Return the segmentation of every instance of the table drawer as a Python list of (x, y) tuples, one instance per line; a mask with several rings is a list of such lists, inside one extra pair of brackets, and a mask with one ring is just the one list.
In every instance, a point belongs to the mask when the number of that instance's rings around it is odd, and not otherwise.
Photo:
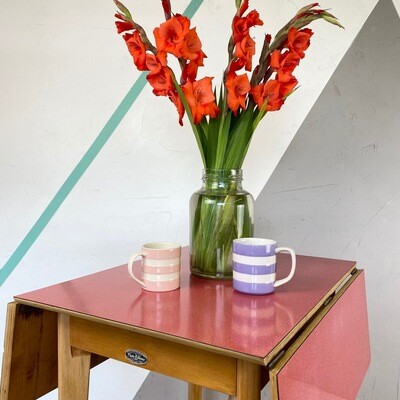
[(228, 394), (236, 394), (236, 359), (176, 342), (155, 337), (79, 318), (70, 317), (71, 346), (93, 353), (128, 363), (132, 363), (127, 357), (126, 353), (131, 350), (138, 352), (138, 362), (140, 367), (189, 382), (197, 385), (207, 387)]

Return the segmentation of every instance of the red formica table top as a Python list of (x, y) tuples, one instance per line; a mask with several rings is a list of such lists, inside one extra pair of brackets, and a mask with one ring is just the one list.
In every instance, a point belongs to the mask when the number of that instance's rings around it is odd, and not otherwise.
[[(244, 294), (233, 290), (231, 281), (217, 281), (195, 277), (190, 274), (188, 249), (184, 247), (182, 257), (181, 288), (175, 291), (162, 293), (146, 292), (129, 276), (125, 265), (109, 269), (76, 279), (27, 293), (15, 296), (15, 301), (65, 313), (78, 314), (83, 318), (103, 320), (107, 323), (126, 325), (126, 328), (164, 337), (171, 336), (176, 341), (192, 342), (196, 345), (204, 345), (219, 352), (240, 353), (244, 356), (257, 359), (261, 362), (267, 360), (270, 353), (291, 331), (295, 330), (307, 320), (313, 310), (339, 285), (355, 266), (355, 261), (337, 260), (297, 255), (297, 267), (295, 276), (290, 282), (276, 289), (275, 293), (261, 296)], [(284, 254), (278, 254), (278, 279), (287, 275), (290, 267), (290, 257)], [(139, 270), (141, 264), (137, 263), (135, 267)]]

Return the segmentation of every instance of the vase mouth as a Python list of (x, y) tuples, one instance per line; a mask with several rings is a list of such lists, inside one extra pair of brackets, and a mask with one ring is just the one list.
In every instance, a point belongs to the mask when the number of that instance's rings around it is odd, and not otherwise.
[(210, 169), (206, 168), (208, 169), (203, 169), (203, 178), (202, 176), (203, 181), (211, 178), (214, 179), (220, 179), (225, 180), (223, 179), (236, 180), (242, 180), (242, 169)]
[(223, 173), (241, 173), (243, 169), (239, 168), (206, 168), (202, 170), (205, 173), (218, 173), (216, 172)]

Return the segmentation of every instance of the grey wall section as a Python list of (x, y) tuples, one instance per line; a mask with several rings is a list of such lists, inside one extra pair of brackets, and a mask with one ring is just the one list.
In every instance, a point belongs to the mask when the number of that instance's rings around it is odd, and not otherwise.
[[(377, 5), (307, 117), (256, 202), (257, 222), (256, 234), (262, 237), (276, 238), (280, 245), (293, 247), (298, 253), (357, 260), (359, 267), (366, 269), (370, 331), (372, 343), (372, 363), (359, 395), (358, 399), (399, 399), (400, 353), (400, 106), (400, 19), (390, 0), (381, 0)], [(301, 97), (301, 87), (295, 96)]]
[[(321, 256), (357, 260), (359, 267), (366, 269), (369, 312), (373, 357), (371, 366), (357, 399), (399, 400), (400, 350), (400, 198), (400, 78), (400, 20), (390, 0), (381, 0), (367, 21), (303, 124), (256, 202), (256, 234), (263, 237), (276, 238), (280, 245), (292, 246), (299, 253)], [(151, 373), (134, 399), (186, 399), (186, 384)], [(207, 391), (206, 399), (222, 400), (227, 397)], [(268, 399), (268, 390), (264, 390), (262, 398)], [(301, 87), (296, 96), (301, 100)]]

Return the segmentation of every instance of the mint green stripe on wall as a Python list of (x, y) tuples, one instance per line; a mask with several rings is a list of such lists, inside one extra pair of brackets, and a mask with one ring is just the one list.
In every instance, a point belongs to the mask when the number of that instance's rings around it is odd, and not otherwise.
[[(0, 288), (6, 280), (29, 250), (69, 194), (101, 150), (113, 133), (139, 95), (145, 86), (146, 82), (146, 73), (142, 73), (133, 85), (110, 118), (90, 147), (76, 166), (30, 230), (0, 271)], [(191, 0), (183, 14), (192, 18), (202, 4), (204, 0)]]

